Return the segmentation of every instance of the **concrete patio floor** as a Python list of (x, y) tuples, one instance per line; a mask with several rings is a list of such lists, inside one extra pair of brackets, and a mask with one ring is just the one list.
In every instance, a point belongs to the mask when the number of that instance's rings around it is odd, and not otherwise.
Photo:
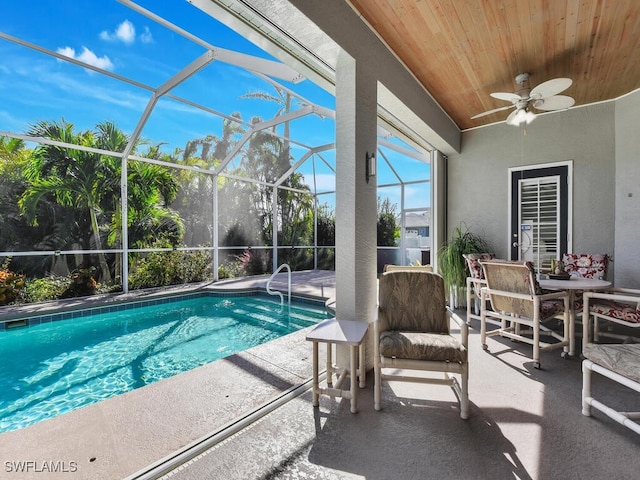
[[(321, 396), (320, 408), (313, 408), (308, 390), (220, 442), (200, 452), (194, 459), (162, 475), (172, 479), (251, 479), (292, 478), (323, 479), (453, 479), (492, 478), (545, 479), (549, 478), (612, 479), (635, 478), (640, 469), (639, 436), (597, 413), (591, 418), (582, 416), (580, 407), (581, 373), (579, 358), (564, 360), (556, 351), (543, 354), (541, 371), (533, 368), (529, 346), (497, 338), (489, 338), (489, 352), (480, 348), (478, 323), (472, 323), (470, 335), (470, 386), (471, 418), (461, 421), (454, 394), (449, 388), (425, 385), (384, 383), (382, 412), (373, 410), (372, 374), (368, 376), (366, 389), (360, 391), (359, 412), (351, 415), (348, 401)], [(244, 352), (142, 388), (29, 427), (0, 435), (0, 479), (102, 479), (143, 478), (148, 466), (193, 442), (229, 427), (234, 418), (258, 408), (311, 377), (311, 348), (303, 330)], [(640, 410), (638, 395), (597, 376), (594, 380), (594, 392), (626, 408)], [(9, 472), (7, 466), (19, 461), (60, 462), (76, 465), (74, 473)], [(304, 295), (325, 288), (325, 296), (331, 296), (331, 277), (305, 272)], [(259, 285), (263, 278), (231, 282), (225, 288), (249, 288)]]

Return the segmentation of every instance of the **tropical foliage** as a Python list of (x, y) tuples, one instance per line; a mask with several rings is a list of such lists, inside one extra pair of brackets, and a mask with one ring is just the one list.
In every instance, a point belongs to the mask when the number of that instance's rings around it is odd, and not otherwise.
[(465, 224), (462, 224), (454, 229), (454, 234), (448, 242), (441, 247), (439, 254), (439, 271), (443, 277), (450, 299), (456, 306), (463, 306), (463, 300), (464, 296), (461, 292), (465, 288), (466, 282), (466, 278), (469, 274), (467, 264), (463, 255), (471, 253), (480, 253), (490, 251), (487, 243), (482, 236), (471, 231)]
[(396, 221), (397, 215), (396, 205), (391, 203), (389, 198), (382, 199), (380, 196), (377, 201), (378, 205), (377, 236), (377, 246), (397, 246), (398, 239), (400, 238), (400, 228)]
[[(123, 276), (122, 247), (128, 246), (129, 288), (142, 288), (208, 280), (213, 277), (210, 245), (217, 227), (219, 246), (219, 278), (271, 272), (273, 260), (273, 245), (278, 244), (278, 263), (287, 262), (293, 270), (313, 268), (335, 269), (335, 212), (326, 204), (317, 207), (302, 174), (293, 171), (288, 120), (284, 122), (278, 136), (274, 127), (262, 128), (263, 119), (255, 116), (246, 123), (238, 112), (223, 120), (221, 132), (192, 140), (171, 153), (163, 152), (161, 145), (133, 139), (109, 121), (99, 123), (91, 130), (79, 130), (68, 120), (40, 121), (28, 128), (27, 135), (43, 139), (30, 150), (22, 140), (0, 137), (0, 252), (43, 252), (39, 254), (13, 256), (10, 272), (6, 261), (2, 271), (4, 302), (36, 301), (120, 290)], [(394, 204), (378, 200), (378, 244), (395, 246), (399, 235)], [(276, 116), (289, 114), (295, 102), (287, 91), (276, 89), (276, 95), (257, 91), (244, 97), (275, 102), (279, 106)], [(127, 195), (127, 211), (122, 213), (122, 194)], [(226, 176), (212, 175), (211, 171), (224, 170)], [(218, 224), (213, 225), (215, 199)]]
[[(12, 261), (13, 275), (24, 275), (27, 284), (22, 296), (12, 295), (10, 301), (36, 301), (117, 289), (122, 279), (122, 257), (118, 252), (123, 246), (123, 231), (129, 248), (129, 288), (140, 288), (206, 280), (212, 277), (210, 251), (202, 248), (212, 243), (213, 195), (217, 198), (219, 243), (228, 249), (221, 251), (219, 273), (222, 277), (271, 271), (272, 253), (270, 249), (248, 249), (249, 245), (271, 247), (277, 234), (279, 260), (290, 264), (293, 269), (313, 266), (313, 250), (294, 247), (313, 245), (315, 223), (320, 224), (320, 237), (329, 248), (335, 244), (334, 213), (325, 208), (314, 218), (314, 202), (301, 174), (290, 172), (292, 163), (288, 141), (261, 129), (252, 130), (248, 143), (239, 143), (248, 132), (238, 112), (224, 120), (221, 134), (192, 140), (171, 154), (162, 153), (160, 146), (141, 140), (134, 142), (112, 122), (101, 122), (92, 130), (81, 131), (65, 120), (37, 122), (26, 134), (45, 139), (33, 149), (28, 149), (22, 140), (0, 137), (0, 251), (43, 251), (42, 255), (18, 256)], [(277, 97), (259, 93), (248, 95), (281, 103), (280, 115), (290, 111), (292, 101), (287, 92), (279, 92)], [(319, 261), (320, 268), (333, 266), (333, 249), (322, 250)], [(227, 176), (215, 176), (198, 170), (212, 171), (224, 161), (228, 161)], [(276, 194), (278, 232), (273, 232), (274, 213), (271, 202)], [(127, 194), (127, 212), (123, 216), (121, 196)], [(259, 126), (264, 120), (254, 116), (250, 124)], [(194, 167), (196, 169), (172, 168), (171, 164)], [(152, 162), (130, 159), (131, 155), (146, 158)], [(59, 251), (79, 252), (60, 256)], [(283, 188), (272, 188), (277, 180)]]

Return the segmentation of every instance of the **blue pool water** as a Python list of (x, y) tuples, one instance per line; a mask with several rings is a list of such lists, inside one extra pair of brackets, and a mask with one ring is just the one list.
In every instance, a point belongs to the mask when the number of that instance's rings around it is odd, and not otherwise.
[(323, 304), (292, 302), (291, 307), (281, 307), (278, 299), (262, 296), (217, 297), (204, 295), (157, 305), (150, 305), (90, 315), (0, 331), (0, 432), (12, 431), (175, 375), (315, 324), (328, 316)]

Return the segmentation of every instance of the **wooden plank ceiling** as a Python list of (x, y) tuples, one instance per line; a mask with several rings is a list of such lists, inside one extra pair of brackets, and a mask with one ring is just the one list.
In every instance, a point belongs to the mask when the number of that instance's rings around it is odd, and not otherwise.
[(640, 87), (640, 0), (348, 0), (351, 4), (413, 73), (461, 129), (465, 129), (505, 120), (511, 109), (474, 119), (469, 118), (482, 112), (510, 105), (510, 102), (490, 97), (491, 92), (514, 92), (520, 88), (515, 81), (516, 74), (525, 72), (530, 74), (529, 86), (533, 87), (552, 78), (567, 77), (573, 80), (573, 85), (560, 94), (574, 97), (576, 106), (617, 98)]

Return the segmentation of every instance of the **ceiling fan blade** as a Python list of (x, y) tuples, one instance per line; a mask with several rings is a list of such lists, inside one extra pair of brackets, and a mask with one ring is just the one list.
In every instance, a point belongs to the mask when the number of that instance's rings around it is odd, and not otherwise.
[(508, 101), (514, 103), (518, 102), (522, 98), (520, 96), (514, 93), (499, 92), (495, 92), (490, 94), (491, 97), (502, 100)]
[(567, 78), (555, 78), (542, 83), (532, 89), (530, 93), (530, 99), (537, 99), (549, 97), (556, 95), (570, 87), (573, 83), (571, 79)]
[(477, 114), (469, 118), (473, 119), (477, 118), (491, 114), (501, 111), (509, 109), (514, 107), (516, 105), (510, 105), (508, 106), (500, 107), (498, 108), (483, 112), (484, 113)]
[(563, 109), (568, 108), (574, 105), (575, 101), (572, 97), (561, 95), (556, 95), (551, 97), (543, 98), (539, 99), (532, 102), (532, 106), (537, 109), (546, 111)]

